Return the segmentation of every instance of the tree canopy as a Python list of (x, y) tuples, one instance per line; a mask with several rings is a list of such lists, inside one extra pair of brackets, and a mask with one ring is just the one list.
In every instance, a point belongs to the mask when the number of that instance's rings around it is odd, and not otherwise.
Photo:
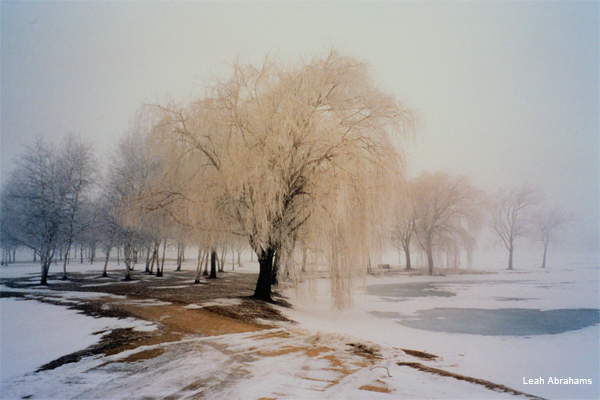
[(267, 59), (261, 68), (245, 65), (234, 65), (232, 79), (214, 85), (206, 94), (185, 104), (173, 103), (152, 108), (154, 143), (165, 155), (163, 182), (151, 194), (155, 202), (176, 201), (182, 205), (188, 222), (201, 230), (210, 231), (214, 241), (225, 231), (246, 237), (261, 266), (255, 296), (270, 301), (270, 284), (274, 258), (276, 271), (294, 277), (298, 270), (293, 255), (297, 244), (309, 249), (311, 254), (328, 265), (331, 273), (333, 294), (340, 305), (346, 302), (349, 292), (344, 284), (356, 270), (366, 266), (369, 256), (368, 247), (387, 235), (386, 216), (391, 199), (381, 194), (402, 174), (403, 159), (393, 143), (393, 135), (409, 132), (414, 125), (414, 114), (400, 101), (376, 87), (365, 63), (332, 52), (325, 57), (318, 57), (300, 65), (286, 65)]

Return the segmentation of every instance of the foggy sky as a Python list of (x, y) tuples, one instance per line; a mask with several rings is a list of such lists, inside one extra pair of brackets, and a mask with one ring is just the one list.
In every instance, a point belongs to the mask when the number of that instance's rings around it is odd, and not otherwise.
[(165, 2), (1, 2), (1, 167), (3, 180), (14, 165), (14, 157), (38, 135), (55, 142), (70, 131), (92, 139), (101, 155), (113, 146), (138, 108), (145, 102), (153, 103), (168, 98), (182, 100), (199, 91), (215, 77), (228, 77), (232, 61), (260, 64), (268, 52), (290, 60), (325, 54), (331, 47), (371, 63), (378, 84), (421, 112), (422, 126), (414, 141), (405, 142), (412, 176), (423, 170), (444, 169), (454, 173), (471, 175), (474, 183), (486, 189), (529, 182), (545, 190), (548, 203), (558, 204), (582, 217), (577, 224), (582, 239), (598, 247), (599, 205), (599, 2)]

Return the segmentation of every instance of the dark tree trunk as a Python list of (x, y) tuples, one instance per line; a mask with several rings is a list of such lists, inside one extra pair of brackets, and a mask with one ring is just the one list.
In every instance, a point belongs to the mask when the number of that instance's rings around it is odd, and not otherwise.
[(434, 269), (434, 265), (433, 254), (431, 246), (428, 246), (427, 253), (428, 263), (428, 267), (429, 275), (432, 276), (433, 274)]
[(161, 265), (159, 266), (157, 261), (157, 272), (156, 276), (158, 277), (162, 277), (163, 276), (164, 266), (165, 257), (167, 244), (167, 240), (165, 238), (163, 246), (163, 251)]
[(130, 265), (128, 261), (125, 261), (126, 267), (126, 274), (124, 280), (125, 281), (130, 281), (131, 279), (131, 272)]
[(109, 261), (109, 258), (112, 247), (109, 247), (106, 253), (105, 263), (104, 266), (103, 273), (102, 277), (108, 277), (107, 270), (107, 265)]
[(203, 274), (204, 276), (208, 276), (209, 275), (208, 270), (209, 258), (208, 254), (209, 250), (207, 248), (206, 253), (205, 262), (204, 266), (204, 270)]
[(44, 251), (44, 253), (40, 254), (41, 266), (41, 280), (40, 284), (46, 286), (48, 285), (47, 280), (51, 263), (54, 255), (55, 254), (55, 250), (51, 250), (47, 251)]
[(39, 284), (46, 286), (48, 285), (47, 280), (49, 269), (49, 265), (44, 265), (43, 267), (42, 265), (41, 283)]
[(410, 250), (411, 249), (407, 248), (404, 250), (406, 262), (406, 270), (410, 270), (412, 269), (411, 262)]
[(269, 249), (264, 251), (257, 255), (260, 268), (259, 276), (253, 297), (257, 299), (269, 302), (272, 302), (271, 293), (271, 284), (273, 263), (275, 252), (273, 249)]
[(211, 269), (209, 279), (216, 279), (217, 277), (217, 265), (216, 267), (217, 261), (217, 253), (215, 249), (211, 249), (211, 260), (210, 258)]

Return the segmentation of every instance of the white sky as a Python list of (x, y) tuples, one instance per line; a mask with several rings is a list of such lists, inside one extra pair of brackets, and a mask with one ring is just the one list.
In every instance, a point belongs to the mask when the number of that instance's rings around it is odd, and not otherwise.
[(322, 54), (333, 47), (370, 63), (380, 85), (408, 102), (408, 106), (420, 110), (424, 124), (415, 141), (404, 146), (409, 153), (411, 173), (440, 169), (471, 176), (476, 184), (487, 189), (530, 182), (544, 188), (549, 203), (557, 203), (582, 217), (578, 223), (588, 240), (598, 247), (599, 211), (599, 148), (599, 2), (580, 2), (394, 2), (170, 2), (13, 2), (1, 1), (1, 157), (2, 179), (13, 168), (15, 156), (38, 135), (53, 141), (70, 131), (91, 138), (102, 155), (113, 145), (141, 104), (170, 97), (180, 101), (203, 86), (214, 76), (225, 77), (230, 73), (227, 65), (239, 56), (242, 61), (259, 64), (269, 52), (287, 59)]

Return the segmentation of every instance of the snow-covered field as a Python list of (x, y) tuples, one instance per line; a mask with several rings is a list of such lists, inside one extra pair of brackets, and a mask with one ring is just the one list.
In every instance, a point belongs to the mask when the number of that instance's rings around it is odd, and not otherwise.
[[(286, 292), (295, 308), (281, 310), (300, 325), (281, 324), (271, 330), (209, 337), (189, 336), (182, 341), (142, 347), (110, 356), (95, 356), (48, 371), (34, 372), (44, 363), (89, 346), (99, 340), (97, 332), (118, 328), (153, 329), (152, 325), (142, 321), (89, 317), (63, 307), (30, 300), (2, 299), (0, 307), (1, 334), (0, 338), (2, 382), (0, 398), (64, 399), (71, 398), (126, 399), (169, 398), (286, 399), (330, 398), (343, 399), (438, 398), (515, 398), (511, 394), (495, 392), (474, 384), (433, 375), (396, 364), (400, 361), (414, 361), (451, 372), (488, 380), (527, 393), (553, 399), (600, 399), (599, 347), (600, 329), (593, 312), (585, 318), (577, 317), (576, 322), (585, 327), (560, 333), (544, 334), (557, 321), (537, 319), (545, 310), (563, 310), (567, 319), (571, 309), (599, 310), (599, 272), (598, 255), (576, 255), (554, 260), (552, 267), (546, 270), (532, 267), (511, 272), (496, 268), (489, 274), (436, 277), (397, 275), (368, 277), (356, 287), (353, 308), (334, 312), (326, 295), (312, 296), (310, 289)], [(426, 312), (435, 309), (461, 309), (468, 317), (459, 320), (467, 331), (482, 321), (470, 321), (468, 312), (474, 309), (487, 321), (494, 321), (493, 310), (510, 309), (518, 316), (523, 311), (535, 328), (533, 333), (501, 335), (445, 332), (452, 317), (437, 313), (432, 318)], [(348, 342), (369, 344), (382, 355), (373, 368), (365, 368), (361, 357), (348, 351)], [(16, 264), (0, 269), (2, 278), (38, 273), (38, 266), (31, 264)], [(435, 361), (416, 360), (404, 354), (400, 348), (425, 351), (442, 357)], [(592, 379), (592, 384), (583, 385), (549, 384), (549, 378)], [(109, 296), (90, 293), (62, 293), (58, 299), (66, 303), (84, 300), (84, 296)], [(160, 350), (159, 356), (134, 362), (124, 362), (131, 354)], [(256, 272), (256, 264), (246, 261), (240, 272)], [(326, 292), (327, 280), (316, 282), (316, 291)], [(524, 384), (524, 379), (544, 379), (544, 384)], [(227, 305), (233, 300), (217, 300), (215, 304)], [(99, 266), (84, 266), (82, 270), (99, 270)], [(500, 321), (504, 326), (515, 322), (509, 318)], [(39, 286), (35, 294), (51, 293)], [(541, 310), (531, 314), (526, 310)]]
[[(358, 338), (395, 347), (425, 351), (443, 357), (439, 366), (445, 370), (492, 381), (524, 392), (555, 399), (600, 399), (600, 326), (598, 322), (600, 272), (597, 254), (579, 254), (556, 257), (554, 267), (546, 270), (535, 268), (514, 271), (494, 270), (494, 274), (435, 277), (423, 276), (369, 277), (355, 292), (353, 309), (332, 313), (329, 303), (312, 301), (301, 291), (290, 291), (295, 308), (286, 314), (307, 329), (324, 332), (342, 332)], [(478, 334), (443, 332), (443, 326), (457, 327), (444, 320), (444, 309), (478, 310), (474, 315), (485, 315), (485, 310), (512, 309), (517, 313), (521, 310), (564, 310), (593, 309), (596, 323), (590, 326), (557, 334), (482, 335)], [(549, 384), (549, 377), (563, 379), (591, 379), (593, 384), (577, 385)], [(531, 322), (541, 331), (552, 328), (552, 317)], [(465, 318), (458, 321), (465, 325), (465, 330), (482, 322)], [(544, 384), (524, 384), (524, 379), (544, 379)], [(428, 295), (408, 290), (410, 286), (427, 289)], [(407, 327), (415, 322), (437, 331)], [(431, 321), (427, 321), (427, 310), (439, 309)], [(533, 314), (524, 312), (530, 319)], [(328, 282), (320, 282), (324, 288)]]

